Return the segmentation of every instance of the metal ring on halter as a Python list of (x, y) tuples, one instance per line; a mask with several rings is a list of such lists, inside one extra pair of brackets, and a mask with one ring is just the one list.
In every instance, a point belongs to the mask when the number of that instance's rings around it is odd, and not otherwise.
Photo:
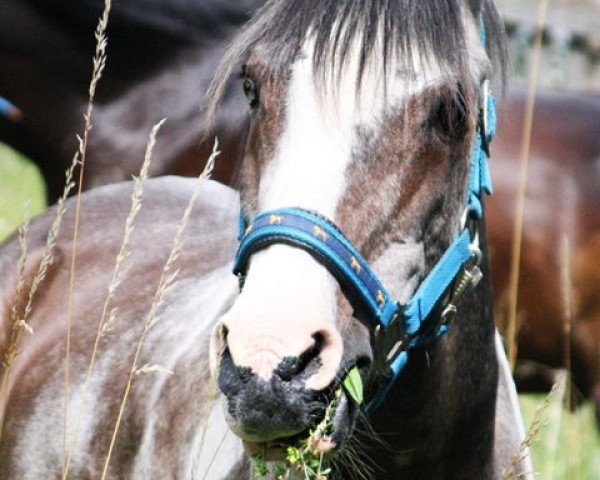
[(462, 231), (467, 230), (470, 232), (471, 238), (471, 248), (474, 252), (478, 250), (480, 254), (480, 241), (478, 224), (479, 218), (476, 216), (474, 216), (474, 210), (468, 205), (464, 210), (461, 216), (460, 224), (462, 227)]

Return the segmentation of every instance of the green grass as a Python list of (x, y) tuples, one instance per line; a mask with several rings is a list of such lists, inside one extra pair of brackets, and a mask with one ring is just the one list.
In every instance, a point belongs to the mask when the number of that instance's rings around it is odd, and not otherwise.
[[(553, 398), (548, 410), (544, 412), (542, 419), (543, 426), (532, 449), (532, 457), (534, 468), (537, 474), (536, 478), (543, 480), (600, 480), (600, 435), (595, 423), (592, 405), (588, 402), (574, 412), (570, 412), (563, 407), (561, 398)], [(530, 425), (536, 409), (544, 400), (544, 395), (520, 395), (520, 401), (525, 421), (526, 429)]]
[(40, 174), (37, 167), (24, 157), (0, 142), (0, 242), (14, 231), (23, 221), (27, 208), (32, 217), (45, 209), (45, 188)]

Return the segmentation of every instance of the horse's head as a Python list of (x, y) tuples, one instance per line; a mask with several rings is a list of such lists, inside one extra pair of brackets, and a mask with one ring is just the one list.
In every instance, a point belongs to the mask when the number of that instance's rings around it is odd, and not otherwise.
[[(406, 303), (459, 232), (468, 185), (470, 155), (478, 124), (480, 85), (490, 72), (489, 56), (480, 38), (480, 2), (356, 1), (320, 0), (295, 2), (271, 1), (233, 46), (224, 64), (224, 79), (239, 67), (253, 120), (241, 172), (242, 209), (248, 220), (265, 211), (277, 211), (262, 219), (263, 225), (279, 225), (284, 219), (280, 209), (299, 208), (311, 219), (321, 217), (333, 222), (362, 255), (396, 301)], [(358, 314), (352, 297), (319, 256), (292, 240), (272, 243), (268, 237), (251, 252), (240, 296), (220, 321), (213, 338), (211, 352), (213, 369), (218, 371), (220, 388), (226, 397), (228, 421), (235, 432), (249, 444), (280, 444), (318, 424), (348, 371), (357, 366), (365, 382), (374, 360), (374, 331), (364, 313)], [(341, 394), (333, 414), (333, 444), (339, 444), (348, 433), (359, 409), (346, 393)], [(323, 241), (334, 233), (323, 219), (305, 233)], [(496, 13), (490, 2), (484, 2), (482, 16), (490, 28), (498, 28)], [(366, 266), (353, 257), (347, 266), (357, 274)], [(377, 292), (375, 302), (387, 301)]]

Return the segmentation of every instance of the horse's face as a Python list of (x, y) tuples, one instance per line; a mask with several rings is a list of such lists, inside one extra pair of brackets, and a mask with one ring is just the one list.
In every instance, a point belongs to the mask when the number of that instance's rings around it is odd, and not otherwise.
[[(361, 71), (358, 51), (349, 50), (348, 59), (335, 81), (323, 80), (314, 69), (314, 42), (307, 40), (287, 68), (272, 68), (255, 48), (244, 69), (244, 85), (254, 117), (242, 170), (242, 203), (247, 218), (270, 209), (297, 207), (314, 210), (333, 221), (362, 253), (395, 298), (401, 302), (407, 301), (456, 234), (466, 195), (469, 155), (477, 117), (476, 93), (480, 71), (474, 60), (471, 84), (461, 84), (432, 58), (427, 61), (415, 51), (411, 63), (393, 56), (384, 76), (381, 61), (373, 57)], [(346, 371), (357, 364), (365, 374), (373, 358), (370, 331), (353, 317), (352, 308), (329, 272), (306, 251), (286, 245), (273, 245), (253, 255), (243, 290), (230, 311), (222, 317), (212, 342), (212, 365), (219, 370), (219, 385), (226, 398), (226, 412), (232, 429), (249, 444), (277, 445), (317, 424)], [(334, 414), (334, 445), (350, 432), (357, 408), (343, 393)], [(474, 18), (467, 28), (472, 59), (485, 59)]]

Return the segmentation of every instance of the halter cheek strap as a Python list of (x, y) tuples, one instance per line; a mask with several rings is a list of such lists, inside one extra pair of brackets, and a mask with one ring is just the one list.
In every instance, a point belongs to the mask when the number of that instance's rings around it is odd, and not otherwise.
[[(345, 295), (353, 306), (356, 315), (372, 332), (374, 344), (374, 369), (381, 381), (381, 387), (367, 408), (374, 409), (382, 402), (389, 389), (408, 361), (410, 350), (434, 340), (446, 333), (457, 311), (457, 302), (468, 288), (477, 284), (481, 278), (478, 224), (482, 217), (482, 195), (493, 193), (488, 163), (489, 143), (494, 136), (496, 122), (494, 98), (489, 94), (488, 84), (483, 82), (480, 119), (470, 158), (470, 174), (465, 213), (462, 220), (461, 231), (419, 287), (411, 300), (404, 305), (395, 302), (361, 254), (332, 222), (317, 213), (298, 208), (287, 208), (260, 213), (247, 228), (242, 215), (240, 223), (240, 243), (234, 266), (234, 274), (244, 278), (252, 254), (273, 244), (288, 244), (307, 251), (329, 270), (339, 282)], [(441, 313), (436, 321), (431, 315), (437, 306)]]

